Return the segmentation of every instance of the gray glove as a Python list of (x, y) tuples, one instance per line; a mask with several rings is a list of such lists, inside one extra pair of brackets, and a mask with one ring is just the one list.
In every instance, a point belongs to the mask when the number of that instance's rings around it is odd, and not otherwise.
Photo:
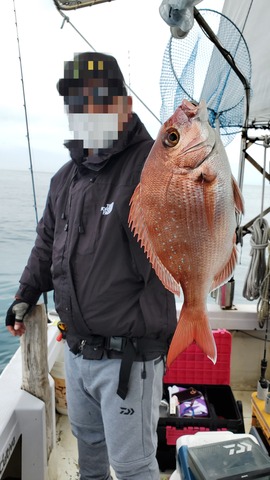
[(6, 319), (6, 326), (14, 326), (15, 322), (23, 322), (23, 320), (25, 316), (30, 310), (32, 306), (25, 302), (17, 299), (12, 303), (7, 312)]

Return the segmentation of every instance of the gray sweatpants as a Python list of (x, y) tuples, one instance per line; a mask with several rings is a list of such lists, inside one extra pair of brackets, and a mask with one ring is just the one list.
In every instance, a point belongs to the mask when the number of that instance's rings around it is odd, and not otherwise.
[[(159, 406), (162, 396), (162, 380), (164, 372), (164, 364), (162, 358), (145, 362), (134, 362), (132, 366), (127, 397), (124, 401), (116, 394), (121, 360), (117, 359), (85, 360), (82, 356), (71, 353), (66, 344), (65, 353), (65, 359), (68, 413), (72, 431), (78, 442), (80, 476), (81, 480), (110, 480), (110, 464), (113, 468), (118, 480), (159, 480), (160, 476), (156, 456), (157, 438), (156, 431), (159, 414)], [(141, 374), (145, 370), (146, 374)]]

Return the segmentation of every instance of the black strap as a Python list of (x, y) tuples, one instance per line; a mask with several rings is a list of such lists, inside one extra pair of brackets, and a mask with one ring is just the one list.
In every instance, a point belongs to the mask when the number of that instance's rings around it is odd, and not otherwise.
[(134, 345), (131, 339), (128, 340), (124, 349), (120, 368), (119, 377), (119, 382), (118, 386), (117, 393), (123, 400), (125, 399), (128, 391), (128, 387), (131, 369), (137, 353)]

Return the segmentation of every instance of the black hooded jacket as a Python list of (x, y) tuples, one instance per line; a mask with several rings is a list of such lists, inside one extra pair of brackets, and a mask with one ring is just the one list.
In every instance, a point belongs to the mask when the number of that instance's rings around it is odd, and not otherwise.
[(128, 130), (116, 143), (114, 147), (98, 156), (84, 157), (86, 152), (79, 141), (69, 142), (68, 146), (72, 160), (65, 164), (52, 178), (45, 209), (37, 228), (37, 237), (26, 267), (20, 279), (20, 287), (17, 295), (30, 304), (34, 304), (43, 292), (54, 290), (56, 309), (61, 319), (67, 326), (67, 341), (72, 344), (76, 339), (86, 339), (90, 335), (138, 337), (158, 339), (168, 343), (176, 327), (176, 316), (174, 296), (164, 288), (151, 266), (145, 254), (128, 226), (129, 202), (135, 188), (139, 181), (144, 162), (153, 144), (152, 139), (137, 116), (133, 114)]

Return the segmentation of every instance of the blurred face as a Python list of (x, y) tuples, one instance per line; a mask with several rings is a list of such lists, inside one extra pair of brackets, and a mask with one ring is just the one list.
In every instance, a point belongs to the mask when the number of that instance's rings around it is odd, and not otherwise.
[(91, 85), (86, 85), (80, 88), (70, 88), (67, 105), (70, 130), (74, 131), (74, 138), (83, 140), (84, 148), (91, 150), (96, 150), (104, 148), (110, 148), (115, 140), (117, 140), (120, 132), (124, 131), (132, 113), (132, 101), (131, 97), (118, 94), (117, 87), (109, 87), (100, 79), (91, 80)]

